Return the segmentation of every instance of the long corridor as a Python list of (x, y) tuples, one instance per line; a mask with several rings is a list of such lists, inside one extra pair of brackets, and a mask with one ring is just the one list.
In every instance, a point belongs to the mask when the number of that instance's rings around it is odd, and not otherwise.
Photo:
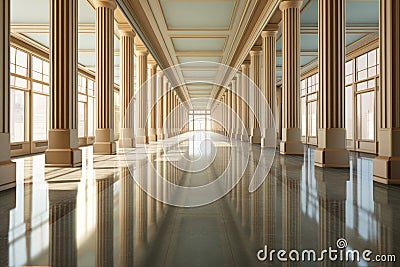
[[(17, 169), (17, 187), (0, 193), (1, 209), (1, 263), (5, 262), (12, 266), (235, 266), (263, 266), (256, 253), (267, 245), (269, 249), (314, 249), (318, 251), (336, 245), (337, 238), (345, 238), (348, 243), (347, 248), (363, 250), (368, 249), (375, 254), (400, 254), (399, 248), (396, 244), (400, 238), (400, 232), (396, 225), (399, 220), (400, 188), (374, 183), (372, 179), (372, 160), (361, 155), (351, 154), (351, 169), (322, 169), (314, 166), (312, 147), (306, 148), (304, 156), (285, 156), (275, 155), (270, 172), (260, 187), (251, 194), (248, 189), (262, 149), (258, 146), (245, 146), (240, 149), (249, 149), (250, 158), (242, 177), (228, 194), (210, 204), (188, 208), (170, 206), (157, 201), (142, 190), (152, 186), (162, 194), (172, 194), (172, 198), (183, 199), (192, 197), (184, 194), (177, 195), (170, 187), (157, 188), (158, 184), (147, 183), (147, 187), (139, 187), (132, 175), (138, 180), (149, 177), (153, 169), (172, 183), (188, 187), (203, 186), (215, 180), (225, 171), (229, 172), (227, 177), (238, 175), (240, 171), (227, 168), (230, 160), (235, 161), (234, 166), (243, 165), (232, 151), (243, 144), (239, 141), (235, 143), (216, 133), (195, 132), (186, 134), (127, 151), (122, 151), (116, 156), (95, 156), (91, 146), (82, 149), (84, 159), (82, 168), (44, 168), (44, 154), (16, 159)], [(186, 155), (192, 160), (198, 157), (211, 160), (211, 164), (196, 171), (174, 164), (173, 155)], [(320, 266), (321, 262), (292, 263), (286, 266)], [(376, 263), (361, 262), (347, 266), (382, 266)], [(281, 266), (276, 259), (267, 266)], [(130, 153), (130, 160), (126, 162), (124, 153)]]

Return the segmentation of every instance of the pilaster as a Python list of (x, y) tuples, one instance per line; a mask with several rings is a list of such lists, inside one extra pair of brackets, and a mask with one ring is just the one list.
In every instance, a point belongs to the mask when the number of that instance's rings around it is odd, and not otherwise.
[(148, 107), (147, 98), (148, 90), (146, 82), (147, 80), (147, 63), (148, 51), (142, 50), (137, 52), (138, 66), (138, 85), (137, 102), (138, 124), (137, 135), (136, 140), (137, 144), (148, 144), (149, 140), (148, 139), (147, 120), (148, 114)]
[(260, 76), (261, 72), (260, 67), (261, 69), (261, 51), (250, 51), (250, 58), (251, 64), (250, 62), (251, 71), (250, 69), (251, 80), (255, 84), (248, 89), (253, 91), (251, 92), (252, 100), (252, 107), (254, 112), (252, 120), (250, 142), (252, 144), (261, 144), (261, 133), (259, 123), (259, 118), (260, 100), (258, 96), (259, 94), (255, 91), (260, 88), (261, 82)]

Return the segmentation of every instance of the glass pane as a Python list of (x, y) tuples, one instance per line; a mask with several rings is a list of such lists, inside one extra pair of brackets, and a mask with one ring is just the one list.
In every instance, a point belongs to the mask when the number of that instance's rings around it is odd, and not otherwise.
[(14, 47), (10, 47), (10, 62), (11, 64), (15, 64), (16, 49)]
[(317, 102), (316, 101), (308, 103), (308, 114), (309, 132), (309, 136), (315, 137), (317, 134), (317, 114), (316, 112)]
[(353, 97), (352, 86), (347, 86), (345, 90), (345, 124), (347, 139), (353, 139)]
[(368, 67), (375, 66), (377, 63), (377, 57), (376, 50), (374, 50), (368, 53)]
[(15, 87), (26, 89), (28, 88), (28, 83), (26, 79), (18, 78), (16, 76), (15, 81)]
[(25, 141), (25, 101), (24, 92), (19, 90), (15, 90), (11, 89), (10, 94), (10, 142), (21, 142)]
[(25, 67), (17, 66), (16, 65), (16, 69), (15, 73), (21, 75), (21, 76), (25, 76), (26, 78), (27, 74), (27, 69)]
[(37, 94), (33, 94), (32, 103), (32, 136), (33, 140), (47, 140), (48, 121), (47, 112), (47, 100), (48, 96), (41, 95)]
[(367, 89), (368, 87), (368, 82), (363, 82), (358, 84), (357, 85), (357, 91), (361, 91)]
[(38, 58), (33, 56), (32, 59), (32, 71), (40, 73), (42, 73), (43, 69), (42, 67), (43, 65), (43, 60), (42, 60)]
[(374, 95), (375, 97), (374, 91), (361, 94), (357, 95), (357, 129), (358, 133), (357, 134), (359, 139), (364, 140), (374, 140), (375, 136), (374, 132), (375, 126), (375, 114), (374, 110), (375, 104)]
[(357, 79), (358, 81), (363, 80), (368, 78), (368, 71), (366, 70), (365, 70), (358, 72), (357, 77)]
[(367, 54), (365, 54), (357, 58), (357, 71), (363, 70), (367, 68)]
[(302, 122), (301, 126), (302, 136), (306, 136), (306, 121), (307, 117), (306, 110), (306, 98), (304, 97), (302, 98), (301, 99), (301, 116)]
[(94, 136), (94, 98), (90, 97), (89, 96), (88, 107), (88, 136)]
[(348, 75), (353, 74), (353, 60), (349, 61), (345, 64), (345, 74)]
[(27, 68), (27, 57), (28, 59), (27, 53), (24, 52), (20, 50), (16, 50), (16, 64), (25, 68)]
[(85, 135), (85, 104), (80, 102), (78, 104), (78, 112), (79, 116), (78, 121), (78, 137), (84, 137)]

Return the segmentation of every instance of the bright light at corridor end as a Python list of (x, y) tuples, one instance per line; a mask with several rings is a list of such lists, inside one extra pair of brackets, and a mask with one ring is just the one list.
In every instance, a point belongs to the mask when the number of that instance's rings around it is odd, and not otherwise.
[[(269, 146), (265, 148), (254, 146), (248, 142), (206, 131), (187, 132), (174, 138), (166, 139), (158, 144), (151, 144), (136, 148), (136, 151), (143, 148), (143, 157), (139, 159), (136, 153), (129, 152), (133, 148), (124, 148), (122, 152), (124, 160), (136, 182), (147, 194), (164, 203), (175, 206), (184, 207), (194, 207), (206, 205), (219, 199), (231, 191), (240, 180), (245, 172), (248, 165), (255, 169), (248, 188), (249, 192), (253, 192), (259, 188), (267, 177), (275, 156), (276, 140), (276, 130), (274, 117), (263, 93), (250, 78), (237, 70), (225, 65), (213, 62), (192, 62), (173, 66), (162, 71), (170, 81), (182, 81), (177, 74), (186, 69), (199, 71), (198, 79), (173, 84), (163, 92), (163, 96), (148, 100), (149, 108), (141, 107), (139, 101), (141, 94), (147, 95), (150, 81), (157, 77), (151, 77), (135, 92), (135, 96), (126, 110), (125, 120), (132, 120), (134, 116), (134, 111), (139, 112), (139, 119), (146, 120), (146, 125), (149, 125), (150, 111), (155, 109), (161, 98), (175, 88), (187, 88), (193, 85), (206, 84), (223, 91), (230, 92), (239, 97), (248, 108), (249, 117), (259, 126), (261, 136)], [(227, 133), (232, 123), (223, 119), (230, 116), (235, 123), (237, 130), (245, 136), (250, 136), (241, 117), (230, 107), (214, 97), (208, 98), (194, 98), (177, 106), (163, 121), (163, 133), (172, 128), (178, 128), (179, 133), (189, 122), (189, 107), (198, 106), (199, 103), (206, 103), (211, 111), (210, 116), (213, 125), (217, 125)], [(179, 184), (169, 180), (164, 173), (160, 173), (157, 164), (167, 164), (184, 172), (196, 173), (203, 171), (212, 165), (222, 173), (217, 177), (210, 177), (210, 182), (205, 185), (190, 187)], [(233, 90), (229, 86), (230, 82), (234, 76), (241, 81), (239, 86), (246, 85), (247, 88), (238, 88)], [(205, 70), (211, 70), (216, 73), (215, 78), (202, 79), (201, 72)], [(249, 156), (251, 150), (259, 150), (260, 155), (258, 162)], [(164, 162), (154, 162), (154, 153), (161, 153)], [(176, 114), (185, 114), (185, 120), (180, 120), (177, 126)], [(215, 156), (220, 153), (224, 156), (222, 162), (217, 162)], [(230, 114), (222, 117), (221, 114)]]

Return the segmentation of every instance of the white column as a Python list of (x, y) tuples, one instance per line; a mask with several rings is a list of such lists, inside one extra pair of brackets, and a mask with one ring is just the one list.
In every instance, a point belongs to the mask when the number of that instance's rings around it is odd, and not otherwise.
[(250, 62), (251, 60), (250, 67), (251, 67), (250, 71), (251, 79), (254, 84), (257, 88), (255, 88), (252, 86), (250, 87), (252, 99), (251, 99), (253, 111), (251, 122), (252, 123), (251, 127), (251, 131), (250, 142), (253, 144), (261, 144), (261, 135), (259, 121), (260, 117), (259, 116), (259, 110), (260, 106), (259, 104), (260, 100), (258, 96), (259, 94), (254, 91), (259, 89), (261, 85), (261, 81), (260, 77), (261, 73), (261, 51), (250, 51)]
[(148, 140), (151, 141), (156, 141), (156, 120), (157, 106), (155, 105), (156, 101), (157, 91), (157, 65), (155, 64), (151, 64), (149, 65), (150, 73), (150, 77), (149, 92), (148, 96), (150, 101), (147, 102), (150, 103), (148, 107), (149, 111), (148, 124), (149, 133), (148, 134)]
[(261, 147), (276, 147), (277, 143), (276, 132), (276, 125), (274, 125), (274, 121), (276, 113), (276, 45), (276, 37), (278, 26), (276, 25), (269, 25), (266, 31), (263, 31), (261, 35), (263, 41), (262, 48), (263, 46), (264, 78), (264, 94), (269, 105), (269, 110), (266, 108), (262, 110), (266, 113), (260, 115), (265, 117), (266, 121), (265, 127), (262, 131), (262, 138)]
[(162, 70), (158, 70), (157, 75), (157, 94), (156, 98), (157, 104), (156, 110), (157, 108), (157, 141), (163, 139), (162, 129), (163, 121), (163, 99), (164, 101), (163, 95), (165, 83), (164, 80), (164, 74)]
[[(148, 144), (148, 137), (147, 124), (148, 110), (147, 99), (148, 87), (146, 83), (147, 79), (147, 61), (148, 51), (142, 50), (137, 52), (138, 64), (138, 90), (137, 97), (136, 101), (137, 101), (138, 124), (137, 135), (136, 140), (137, 144)], [(144, 85), (147, 88), (143, 88)]]
[(283, 97), (282, 136), (282, 141), (280, 145), (280, 154), (303, 154), (304, 152), (303, 144), (301, 142), (300, 115), (300, 9), (302, 2), (301, 0), (293, 0), (291, 1), (285, 1), (281, 2), (280, 7), (282, 14), (282, 36), (283, 64), (282, 68), (283, 78)]
[(114, 140), (114, 11), (116, 7), (116, 4), (114, 0), (95, 0), (94, 2), (96, 10), (96, 88), (97, 86), (96, 94), (97, 126), (95, 136), (95, 142), (93, 146), (94, 154), (115, 154), (116, 150), (116, 144)]
[(133, 115), (134, 107), (133, 99), (134, 93), (134, 42), (135, 34), (129, 25), (119, 25), (120, 37), (120, 104), (121, 102), (120, 111), (121, 134), (119, 140), (119, 147), (132, 148), (136, 146), (134, 135), (134, 113)]
[(250, 136), (251, 130), (249, 126), (249, 113), (250, 115), (249, 108), (249, 77), (250, 73), (249, 62), (245, 61), (241, 66), (242, 76), (242, 83), (241, 85), (244, 98), (243, 109), (243, 114), (242, 118), (244, 126), (244, 128), (241, 134), (241, 140), (244, 141), (248, 141)]

